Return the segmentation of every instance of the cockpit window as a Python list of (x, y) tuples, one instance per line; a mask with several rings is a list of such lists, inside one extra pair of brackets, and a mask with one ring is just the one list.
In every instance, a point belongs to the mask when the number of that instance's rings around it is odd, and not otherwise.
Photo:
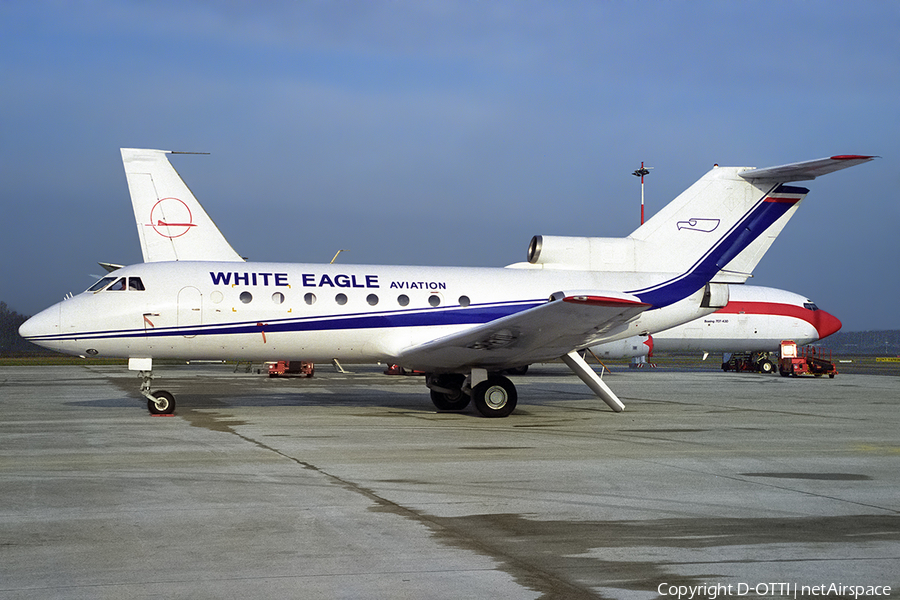
[(87, 291), (91, 292), (95, 292), (100, 291), (116, 279), (116, 277), (104, 277), (91, 286)]
[(805, 302), (804, 304), (804, 308), (808, 310), (815, 311), (819, 310), (815, 303), (809, 302)]
[(98, 292), (105, 289), (108, 291), (120, 291), (124, 290), (137, 291), (145, 291), (144, 285), (140, 277), (118, 277), (111, 276), (102, 278), (98, 281), (87, 290), (89, 292)]

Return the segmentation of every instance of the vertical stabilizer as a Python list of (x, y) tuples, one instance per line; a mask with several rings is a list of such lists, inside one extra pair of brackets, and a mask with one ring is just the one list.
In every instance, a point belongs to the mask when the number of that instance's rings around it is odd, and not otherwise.
[[(606, 272), (627, 272), (671, 274), (669, 278), (647, 287), (626, 291), (639, 297), (641, 301), (659, 307), (677, 302), (709, 284), (744, 283), (793, 215), (808, 192), (807, 188), (785, 184), (790, 182), (810, 180), (822, 175), (873, 160), (874, 156), (840, 155), (826, 158), (761, 169), (745, 167), (715, 167), (626, 238), (602, 238), (547, 236), (535, 236), (528, 247), (528, 264), (511, 266), (548, 269), (576, 269)], [(711, 301), (716, 300), (714, 290), (708, 287)], [(727, 295), (718, 297), (718, 301), (727, 301)]]
[(749, 169), (740, 167), (716, 167), (657, 213), (629, 236), (643, 244), (644, 252), (638, 259), (638, 268), (675, 272), (684, 272), (694, 267), (697, 260), (718, 250), (717, 263), (729, 253), (731, 258), (721, 264), (723, 267), (752, 241), (799, 202), (808, 191), (803, 188), (791, 188), (791, 194), (781, 193), (776, 182), (757, 184), (739, 177), (740, 173)]
[(238, 262), (244, 260), (230, 245), (165, 156), (171, 151), (122, 148), (121, 152), (143, 255), (144, 262), (197, 260)]
[(682, 273), (660, 284), (639, 290), (627, 290), (646, 302), (657, 305), (665, 305), (710, 282), (742, 282), (747, 278), (791, 218), (809, 190), (803, 187), (786, 185), (791, 182), (812, 180), (819, 176), (870, 161), (877, 157), (858, 155), (839, 155), (826, 158), (761, 169), (741, 167), (714, 168), (702, 178), (633, 233), (630, 237), (643, 243), (643, 252), (635, 261), (639, 268), (647, 269), (654, 265), (661, 265), (665, 271)]
[(740, 175), (750, 169), (742, 167), (716, 167), (629, 236), (641, 242), (643, 251), (636, 261), (639, 269), (649, 270), (655, 266), (664, 272), (678, 273), (673, 278), (651, 287), (632, 291), (644, 301), (659, 305), (665, 305), (695, 291), (711, 281), (739, 283), (745, 281), (810, 190), (800, 187), (783, 185), (779, 182), (747, 180)]

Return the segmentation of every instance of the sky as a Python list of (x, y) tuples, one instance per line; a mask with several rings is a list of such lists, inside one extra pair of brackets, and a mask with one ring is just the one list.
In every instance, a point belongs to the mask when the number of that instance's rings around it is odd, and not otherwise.
[(640, 223), (640, 181), (631, 174), (642, 162), (654, 168), (644, 184), (648, 218), (714, 165), (766, 167), (840, 154), (879, 155), (881, 159), (801, 184), (812, 190), (749, 282), (803, 294), (843, 321), (845, 331), (900, 329), (900, 197), (900, 3), (823, 1), (667, 2), (406, 1), (46, 1), (2, 0), (0, 9), (0, 300), (29, 315), (89, 286), (102, 271), (97, 262), (136, 263), (142, 260), (119, 147), (208, 152), (208, 156), (172, 156), (174, 165), (239, 254), (259, 261), (328, 262), (339, 248), (344, 263), (497, 266), (523, 261), (532, 235), (627, 237)]

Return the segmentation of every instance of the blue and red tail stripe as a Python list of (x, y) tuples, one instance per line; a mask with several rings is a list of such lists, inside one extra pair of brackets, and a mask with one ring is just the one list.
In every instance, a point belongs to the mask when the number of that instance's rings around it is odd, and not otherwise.
[(717, 243), (686, 272), (660, 284), (626, 292), (638, 296), (641, 301), (658, 308), (673, 304), (689, 296), (705, 286), (714, 276), (806, 195), (809, 190), (801, 187), (777, 185), (762, 197)]

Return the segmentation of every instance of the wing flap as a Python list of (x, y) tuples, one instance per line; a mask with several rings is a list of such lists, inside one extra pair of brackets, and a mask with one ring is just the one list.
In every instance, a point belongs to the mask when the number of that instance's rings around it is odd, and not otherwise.
[(766, 168), (748, 170), (738, 174), (743, 178), (749, 180), (764, 180), (783, 183), (787, 182), (812, 180), (819, 176), (874, 160), (876, 156), (850, 155), (837, 155), (831, 157)]
[(650, 306), (632, 295), (618, 292), (594, 291), (556, 292), (542, 305), (409, 348), (400, 353), (398, 363), (406, 367), (426, 371), (436, 370), (449, 371), (474, 367), (503, 368), (556, 359), (576, 348), (584, 347), (622, 327)]

